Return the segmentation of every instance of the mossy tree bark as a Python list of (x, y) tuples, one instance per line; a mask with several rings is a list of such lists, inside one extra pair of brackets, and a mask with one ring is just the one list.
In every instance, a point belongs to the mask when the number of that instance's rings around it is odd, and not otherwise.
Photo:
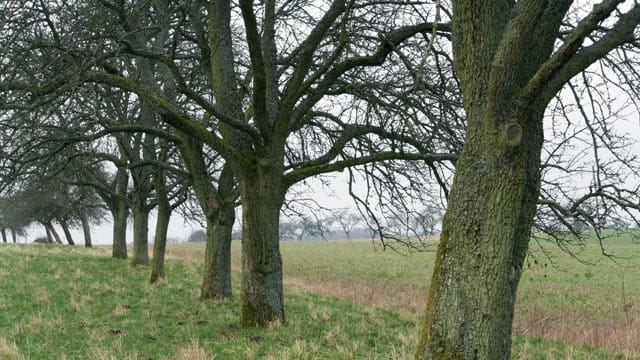
[[(153, 175), (152, 184), (155, 191), (155, 202), (157, 206), (157, 218), (155, 230), (153, 253), (152, 266), (150, 281), (153, 283), (160, 279), (164, 279), (165, 275), (164, 268), (167, 239), (170, 219), (173, 209), (170, 198), (169, 187), (167, 184), (167, 171), (160, 166), (154, 168)], [(157, 156), (157, 161), (163, 163), (167, 163), (169, 157), (170, 147), (168, 143), (165, 139), (159, 138), (158, 143), (160, 147)], [(179, 202), (174, 205), (178, 206)]]
[(201, 288), (201, 298), (206, 299), (225, 298), (230, 299), (232, 295), (231, 282), (231, 252), (232, 228), (235, 221), (235, 213), (233, 175), (228, 166), (225, 166), (222, 173), (219, 181), (217, 194), (211, 194), (217, 197), (216, 206), (208, 208), (206, 217), (207, 225), (207, 240), (205, 254), (205, 265)]
[(164, 268), (164, 262), (167, 238), (168, 230), (172, 211), (170, 202), (168, 196), (163, 169), (156, 169), (154, 176), (153, 182), (156, 195), (156, 200), (158, 207), (157, 218), (154, 241), (152, 264), (152, 268), (150, 282), (153, 283), (160, 279), (164, 279), (165, 275)]
[(241, 176), (239, 180), (243, 213), (242, 260), (242, 292), (241, 323), (245, 326), (266, 326), (275, 321), (285, 322), (282, 276), (282, 261), (279, 248), (279, 220), (280, 210), (284, 201), (284, 188), (282, 182), (282, 165), (278, 166), (277, 157), (272, 157), (273, 160), (263, 159), (259, 161), (255, 172), (250, 176)]
[(539, 188), (539, 157), (542, 140), (541, 120), (539, 111), (537, 119), (524, 115), (521, 122), (531, 124), (525, 130), (526, 137), (515, 146), (502, 144), (489, 133), (470, 135), (456, 167), (456, 175), (443, 225), (434, 273), (430, 287), (426, 320), (421, 337), (419, 359), (506, 359), (510, 356), (511, 328), (516, 291), (526, 251)]
[[(206, 231), (207, 239), (205, 253), (205, 266), (202, 280), (200, 296), (201, 299), (231, 299), (232, 295), (231, 280), (231, 237), (233, 224), (231, 221), (235, 214), (230, 217), (232, 218), (223, 219), (216, 215), (207, 217), (207, 227)], [(232, 208), (230, 213), (234, 213)]]
[(604, 1), (565, 40), (565, 44), (553, 52), (562, 22), (573, 1), (521, 1), (515, 2), (493, 1), (453, 1), (453, 35), (454, 63), (464, 96), (464, 104), (467, 115), (467, 133), (464, 147), (456, 166), (456, 172), (445, 217), (432, 280), (430, 285), (424, 325), (420, 337), (415, 359), (510, 359), (511, 331), (517, 287), (521, 274), (540, 188), (540, 154), (544, 138), (542, 120), (548, 102), (570, 78), (604, 55), (620, 41), (595, 43), (588, 52), (581, 49), (582, 41), (605, 18), (613, 11), (619, 1)]
[(112, 257), (120, 259), (126, 259), (128, 255), (127, 252), (126, 235), (127, 225), (127, 221), (129, 213), (128, 198), (128, 174), (126, 168), (118, 168), (115, 181), (115, 192), (114, 196), (111, 196), (108, 204), (113, 217), (113, 234)]
[[(230, 162), (226, 160), (215, 187), (206, 165), (202, 144), (192, 139), (185, 138), (181, 150), (183, 156), (192, 176), (194, 190), (207, 222), (207, 240), (205, 254), (205, 263), (200, 295), (202, 299), (228, 299), (232, 298), (231, 277), (231, 251), (232, 229), (235, 219), (235, 204), (238, 195), (235, 187), (235, 177)], [(238, 119), (243, 118), (241, 95), (238, 88), (234, 64), (234, 58), (230, 23), (231, 17), (231, 3), (222, 1), (213, 1), (208, 4), (207, 12), (209, 27), (205, 27), (206, 20), (202, 18), (195, 22), (202, 48), (212, 50), (203, 53), (203, 62), (208, 65), (208, 73), (212, 90), (215, 96), (218, 107), (221, 111)], [(249, 142), (231, 129), (228, 125), (220, 124), (220, 129), (229, 143), (236, 144), (240, 148), (250, 147)], [(207, 38), (214, 46), (210, 48), (205, 42)]]
[[(97, 193), (104, 202), (111, 214), (113, 223), (112, 232), (113, 241), (112, 246), (112, 258), (127, 259), (127, 253), (126, 236), (127, 222), (129, 211), (128, 186), (129, 177), (126, 168), (122, 166), (118, 166), (115, 176), (111, 179), (94, 179), (96, 183), (93, 183)], [(82, 226), (85, 230), (85, 246), (87, 240), (86, 235), (90, 233), (88, 229), (89, 221), (85, 218), (88, 227)]]
[(113, 234), (112, 257), (120, 259), (127, 259), (128, 256), (127, 251), (126, 233), (127, 227), (127, 221), (129, 213), (129, 208), (125, 200), (118, 200), (115, 205), (114, 209), (112, 210), (113, 218)]
[[(151, 199), (151, 195), (153, 191), (153, 183), (152, 185), (153, 172), (151, 166), (136, 166), (130, 170), (133, 184), (131, 207), (133, 218), (133, 254), (130, 262), (132, 266), (136, 266), (140, 265), (144, 266), (149, 265), (148, 232), (148, 228), (149, 214), (156, 205)], [(137, 162), (144, 161), (156, 161), (156, 145), (155, 143), (156, 137), (150, 134), (135, 134), (132, 138), (128, 152), (128, 159), (131, 165), (136, 165)], [(138, 118), (139, 123), (152, 128), (157, 124), (156, 119), (157, 115), (154, 109), (143, 101), (140, 105), (141, 108)], [(142, 74), (146, 74), (145, 79), (151, 79), (153, 74), (153, 65), (144, 60), (138, 69)]]
[(134, 192), (132, 202), (133, 228), (133, 253), (130, 262), (132, 266), (144, 266), (149, 265), (148, 242), (148, 231), (149, 211), (146, 205), (147, 198), (146, 194)]
[(218, 184), (218, 189), (214, 185), (214, 181), (209, 173), (203, 152), (203, 145), (186, 135), (181, 133), (180, 152), (191, 176), (192, 185), (200, 206), (206, 218), (206, 228), (207, 237), (204, 262), (204, 269), (200, 295), (201, 299), (228, 299), (232, 298), (231, 277), (231, 240), (232, 229), (235, 219), (235, 210), (234, 179), (233, 174), (228, 165), (224, 165)]
[(149, 205), (148, 201), (150, 193), (147, 187), (147, 179), (144, 179), (145, 184), (139, 188), (135, 185), (134, 186), (131, 208), (133, 224), (133, 253), (130, 262), (132, 266), (144, 266), (149, 265), (149, 248), (148, 243), (149, 233), (148, 229), (149, 215), (153, 207)]
[[(231, 278), (231, 252), (232, 228), (235, 221), (235, 206), (231, 200), (231, 203), (222, 198), (218, 207), (206, 216), (207, 226), (207, 240), (205, 254), (205, 265), (201, 288), (201, 299), (229, 299), (232, 297)], [(222, 190), (219, 190), (219, 195), (223, 194)], [(220, 189), (225, 188), (221, 184)]]

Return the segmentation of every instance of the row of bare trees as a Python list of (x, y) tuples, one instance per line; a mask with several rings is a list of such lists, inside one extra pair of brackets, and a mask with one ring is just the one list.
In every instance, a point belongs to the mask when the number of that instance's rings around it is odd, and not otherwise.
[(199, 212), (208, 230), (201, 298), (230, 298), (230, 245), (236, 207), (242, 204), (242, 325), (261, 326), (285, 319), (279, 239), (280, 214), (306, 180), (341, 171), (361, 214), (382, 239), (390, 238), (383, 218), (392, 217), (411, 231), (415, 212), (430, 212), (440, 200), (447, 208), (417, 358), (508, 358), (515, 295), (532, 228), (560, 239), (568, 233), (581, 239), (585, 227), (593, 230), (605, 249), (605, 229), (620, 220), (639, 225), (638, 160), (628, 152), (630, 138), (614, 125), (636, 115), (640, 74), (637, 54), (640, 5), (619, 0), (604, 0), (592, 9), (571, 1), (435, 1), (372, 2), (359, 0), (173, 1), (148, 0), (4, 1), (0, 6), (0, 105), (3, 142), (1, 156), (4, 192), (19, 192), (26, 175), (45, 172), (54, 177), (77, 158), (96, 165), (66, 182), (95, 189), (114, 218), (114, 257), (127, 257), (124, 231), (129, 210), (134, 222), (133, 264), (148, 264), (148, 214), (157, 206), (159, 215), (152, 277), (162, 276), (163, 239), (171, 211)]
[[(281, 263), (278, 247), (280, 214), (288, 189), (310, 177), (357, 166), (382, 162), (426, 161), (437, 172), (439, 164), (454, 161), (456, 156), (445, 150), (456, 146), (442, 143), (448, 138), (429, 130), (435, 125), (416, 121), (425, 116), (430, 95), (415, 100), (423, 105), (406, 115), (395, 102), (404, 95), (391, 86), (401, 73), (410, 87), (410, 74), (394, 63), (385, 71), (367, 69), (384, 65), (387, 57), (404, 46), (403, 41), (429, 28), (429, 24), (407, 25), (395, 29), (382, 22), (376, 24), (393, 39), (390, 47), (385, 40), (362, 37), (359, 30), (373, 15), (352, 3), (323, 4), (326, 15), (315, 18), (293, 3), (283, 4), (276, 13), (275, 3), (264, 5), (193, 2), (185, 3), (89, 1), (72, 5), (54, 2), (34, 3), (26, 7), (6, 5), (5, 10), (12, 13), (7, 29), (6, 58), (29, 59), (19, 64), (12, 62), (12, 73), (3, 79), (8, 122), (24, 133), (35, 127), (62, 133), (58, 137), (60, 147), (76, 142), (88, 143), (108, 135), (110, 140), (93, 148), (85, 155), (109, 160), (117, 169), (110, 184), (93, 183), (85, 177), (76, 181), (98, 188), (114, 217), (114, 257), (126, 257), (121, 225), (125, 207), (132, 208), (134, 231), (132, 263), (148, 263), (146, 231), (148, 211), (162, 202), (168, 173), (185, 175), (207, 223), (208, 236), (202, 297), (230, 297), (229, 247), (236, 204), (242, 203), (244, 268), (242, 322), (247, 325), (268, 323), (275, 319), (284, 320)], [(279, 51), (276, 23), (288, 26), (290, 16), (310, 17), (300, 24), (310, 37)], [(397, 13), (412, 18), (405, 10), (389, 6), (375, 9), (380, 15)], [(11, 157), (29, 166), (18, 144)], [(432, 138), (430, 144), (415, 140), (419, 132)], [(418, 51), (419, 42), (406, 44), (408, 51)], [(369, 168), (366, 174), (380, 173), (378, 168)], [(180, 161), (169, 161), (171, 155), (180, 156)], [(23, 93), (32, 93), (33, 99), (24, 99)], [(353, 12), (355, 16), (343, 19), (343, 14)], [(170, 145), (162, 156), (162, 144)], [(49, 79), (37, 86), (38, 78)]]
[(23, 184), (22, 190), (9, 197), (2, 198), (0, 202), (0, 228), (4, 242), (7, 242), (6, 230), (11, 232), (13, 242), (17, 242), (17, 236), (25, 236), (28, 228), (32, 223), (37, 223), (43, 226), (46, 232), (46, 242), (51, 243), (63, 243), (59, 233), (55, 230), (54, 221), (62, 228), (66, 242), (70, 245), (76, 245), (70, 230), (77, 227), (82, 227), (85, 247), (92, 247), (91, 230), (91, 224), (99, 224), (104, 214), (104, 210), (97, 198), (96, 194), (82, 187), (70, 186), (54, 179), (39, 179), (30, 179), (29, 183)]

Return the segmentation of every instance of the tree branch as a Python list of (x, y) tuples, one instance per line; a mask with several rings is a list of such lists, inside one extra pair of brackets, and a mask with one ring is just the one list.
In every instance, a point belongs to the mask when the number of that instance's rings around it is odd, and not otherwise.
[(356, 158), (346, 158), (342, 160), (331, 163), (318, 164), (312, 161), (302, 165), (284, 176), (284, 183), (289, 186), (308, 178), (317, 175), (344, 170), (349, 167), (387, 161), (396, 160), (417, 161), (421, 160), (430, 163), (447, 161), (456, 162), (457, 156), (450, 154), (446, 154), (430, 153), (428, 154), (387, 151)]
[(253, 8), (253, 0), (240, 0), (239, 2), (246, 30), (246, 36), (251, 62), (251, 67), (253, 74), (253, 81), (254, 85), (253, 96), (254, 119), (258, 127), (262, 133), (263, 137), (268, 138), (272, 131), (269, 121), (267, 112), (266, 95), (267, 93), (266, 72), (264, 60), (262, 52), (262, 43), (257, 24)]
[[(370, 55), (352, 57), (337, 64), (333, 67), (317, 85), (315, 89), (308, 92), (308, 96), (304, 99), (296, 109), (291, 119), (292, 125), (311, 109), (327, 92), (337, 79), (348, 71), (357, 67), (361, 67), (378, 66), (383, 64), (389, 54), (394, 50), (396, 46), (410, 37), (418, 33), (431, 30), (435, 25), (440, 30), (447, 31), (451, 31), (451, 23), (438, 24), (428, 23), (419, 24), (401, 27), (386, 34), (380, 34), (380, 42), (375, 52)], [(309, 87), (313, 84), (306, 84), (305, 88)]]
[(152, 90), (139, 83), (123, 77), (114, 75), (110, 75), (94, 72), (89, 72), (86, 77), (86, 81), (109, 85), (135, 93), (157, 111), (167, 123), (186, 134), (195, 138), (207, 144), (216, 151), (224, 156), (232, 156), (244, 164), (247, 160), (236, 149), (229, 145), (226, 141), (215, 134), (207, 130), (203, 125), (192, 120), (187, 115), (183, 114), (172, 107), (167, 101), (160, 97)]
[(580, 48), (585, 38), (604, 21), (622, 0), (608, 0), (598, 5), (586, 18), (582, 20), (560, 48), (543, 64), (522, 91), (521, 99), (526, 103), (538, 98), (541, 94), (544, 101), (548, 101), (573, 77), (604, 56), (613, 49), (623, 44), (634, 40), (634, 30), (640, 22), (640, 5), (636, 5), (628, 12), (620, 17), (612, 29), (607, 32), (602, 38), (588, 47)]

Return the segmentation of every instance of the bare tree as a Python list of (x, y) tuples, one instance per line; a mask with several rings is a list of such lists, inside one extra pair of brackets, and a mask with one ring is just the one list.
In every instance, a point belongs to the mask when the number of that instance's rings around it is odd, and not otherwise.
[[(375, 71), (391, 58), (401, 63), (404, 45), (416, 47), (426, 42), (406, 42), (417, 34), (431, 32), (435, 24), (426, 21), (414, 10), (427, 11), (434, 6), (420, 3), (375, 3), (355, 1), (291, 2), (268, 1), (258, 4), (243, 0), (237, 5), (221, 1), (170, 4), (172, 31), (160, 51), (148, 42), (140, 42), (140, 35), (156, 34), (164, 19), (159, 12), (151, 11), (151, 2), (122, 2), (101, 0), (66, 3), (48, 3), (46, 10), (39, 4), (17, 11), (12, 1), (5, 4), (5, 10), (18, 12), (11, 19), (11, 30), (6, 30), (7, 47), (3, 56), (17, 58), (29, 49), (40, 49), (37, 60), (14, 69), (11, 77), (3, 79), (4, 98), (15, 107), (35, 105), (24, 103), (24, 96), (33, 96), (39, 104), (69, 89), (95, 84), (119, 88), (134, 93), (177, 131), (204, 143), (222, 157), (236, 179), (243, 210), (243, 272), (242, 323), (246, 326), (265, 325), (274, 320), (284, 321), (281, 257), (279, 251), (279, 216), (288, 188), (306, 178), (355, 166), (395, 160), (408, 161), (421, 160), (434, 167), (456, 159), (438, 137), (424, 136), (429, 130), (431, 120), (413, 112), (407, 118), (402, 111), (388, 112), (387, 116), (370, 116), (366, 106), (373, 98), (360, 95), (353, 89), (377, 82), (377, 78), (391, 73)], [(158, 72), (172, 75), (170, 87), (175, 89), (180, 102), (174, 102), (151, 80), (125, 66), (131, 59), (154, 62)], [(441, 92), (440, 88), (419, 87), (410, 91), (424, 93)], [(52, 65), (35, 66), (45, 59), (56, 59)], [(436, 24), (437, 29), (448, 30), (449, 24)], [(22, 41), (12, 42), (18, 33)]]
[[(603, 225), (601, 216), (615, 214), (615, 209), (636, 220), (639, 206), (637, 189), (625, 189), (616, 174), (638, 175), (638, 163), (618, 155), (625, 153), (616, 144), (611, 127), (615, 119), (614, 112), (608, 112), (604, 95), (616, 87), (635, 104), (637, 100), (637, 28), (640, 21), (640, 4), (605, 0), (590, 9), (572, 1), (490, 1), (478, 2), (453, 0), (449, 13), (453, 25), (451, 37), (455, 68), (464, 97), (467, 133), (448, 200), (434, 273), (430, 286), (425, 320), (415, 359), (505, 359), (510, 357), (511, 329), (515, 297), (537, 207), (539, 217), (547, 218), (550, 213), (567, 229), (575, 229), (568, 219), (576, 219), (589, 224), (599, 232)], [(571, 168), (570, 152), (564, 152), (567, 140), (584, 136), (594, 152), (593, 168), (587, 169), (595, 178), (582, 197), (578, 191), (564, 191), (560, 179)], [(576, 94), (573, 104), (582, 115), (575, 119), (561, 112), (568, 109), (562, 89)], [(545, 113), (552, 111), (553, 129), (545, 129)], [(585, 125), (584, 132), (563, 124), (576, 124), (579, 118)], [(598, 82), (608, 87), (596, 91)], [(558, 94), (557, 105), (548, 107)], [(607, 160), (602, 155), (606, 152), (614, 155)], [(585, 211), (591, 206), (596, 211)]]
[(290, 219), (280, 224), (280, 238), (301, 241), (305, 239), (320, 236), (322, 232), (316, 221), (307, 216), (300, 215)]
[(22, 212), (16, 204), (11, 198), (11, 196), (8, 196), (0, 198), (0, 229), (2, 230), (3, 242), (7, 242), (7, 230), (11, 233), (13, 243), (17, 243), (17, 236), (24, 236), (26, 232), (25, 230), (31, 222)]
[(334, 222), (338, 224), (345, 234), (347, 239), (350, 240), (351, 238), (351, 233), (354, 228), (362, 223), (362, 219), (360, 215), (348, 209), (342, 209), (337, 211), (333, 218)]

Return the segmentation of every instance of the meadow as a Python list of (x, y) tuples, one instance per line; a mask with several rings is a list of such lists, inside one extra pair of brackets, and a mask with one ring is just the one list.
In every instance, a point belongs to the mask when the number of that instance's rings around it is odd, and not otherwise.
[[(179, 244), (167, 249), (167, 279), (156, 286), (148, 283), (149, 268), (130, 268), (126, 262), (110, 258), (110, 249), (39, 245), (0, 245), (0, 359), (410, 359), (413, 355), (434, 256), (433, 252), (382, 251), (378, 243), (370, 241), (332, 241), (320, 242), (282, 243), (284, 265), (287, 324), (273, 324), (269, 329), (243, 329), (239, 327), (239, 242), (233, 245), (234, 301), (198, 301), (204, 244)], [(579, 260), (546, 241), (533, 242), (519, 290), (514, 328), (513, 359), (640, 359), (640, 260), (636, 255), (640, 247), (624, 236), (608, 241), (606, 249), (616, 256), (613, 260), (602, 256), (598, 244), (573, 248)]]

